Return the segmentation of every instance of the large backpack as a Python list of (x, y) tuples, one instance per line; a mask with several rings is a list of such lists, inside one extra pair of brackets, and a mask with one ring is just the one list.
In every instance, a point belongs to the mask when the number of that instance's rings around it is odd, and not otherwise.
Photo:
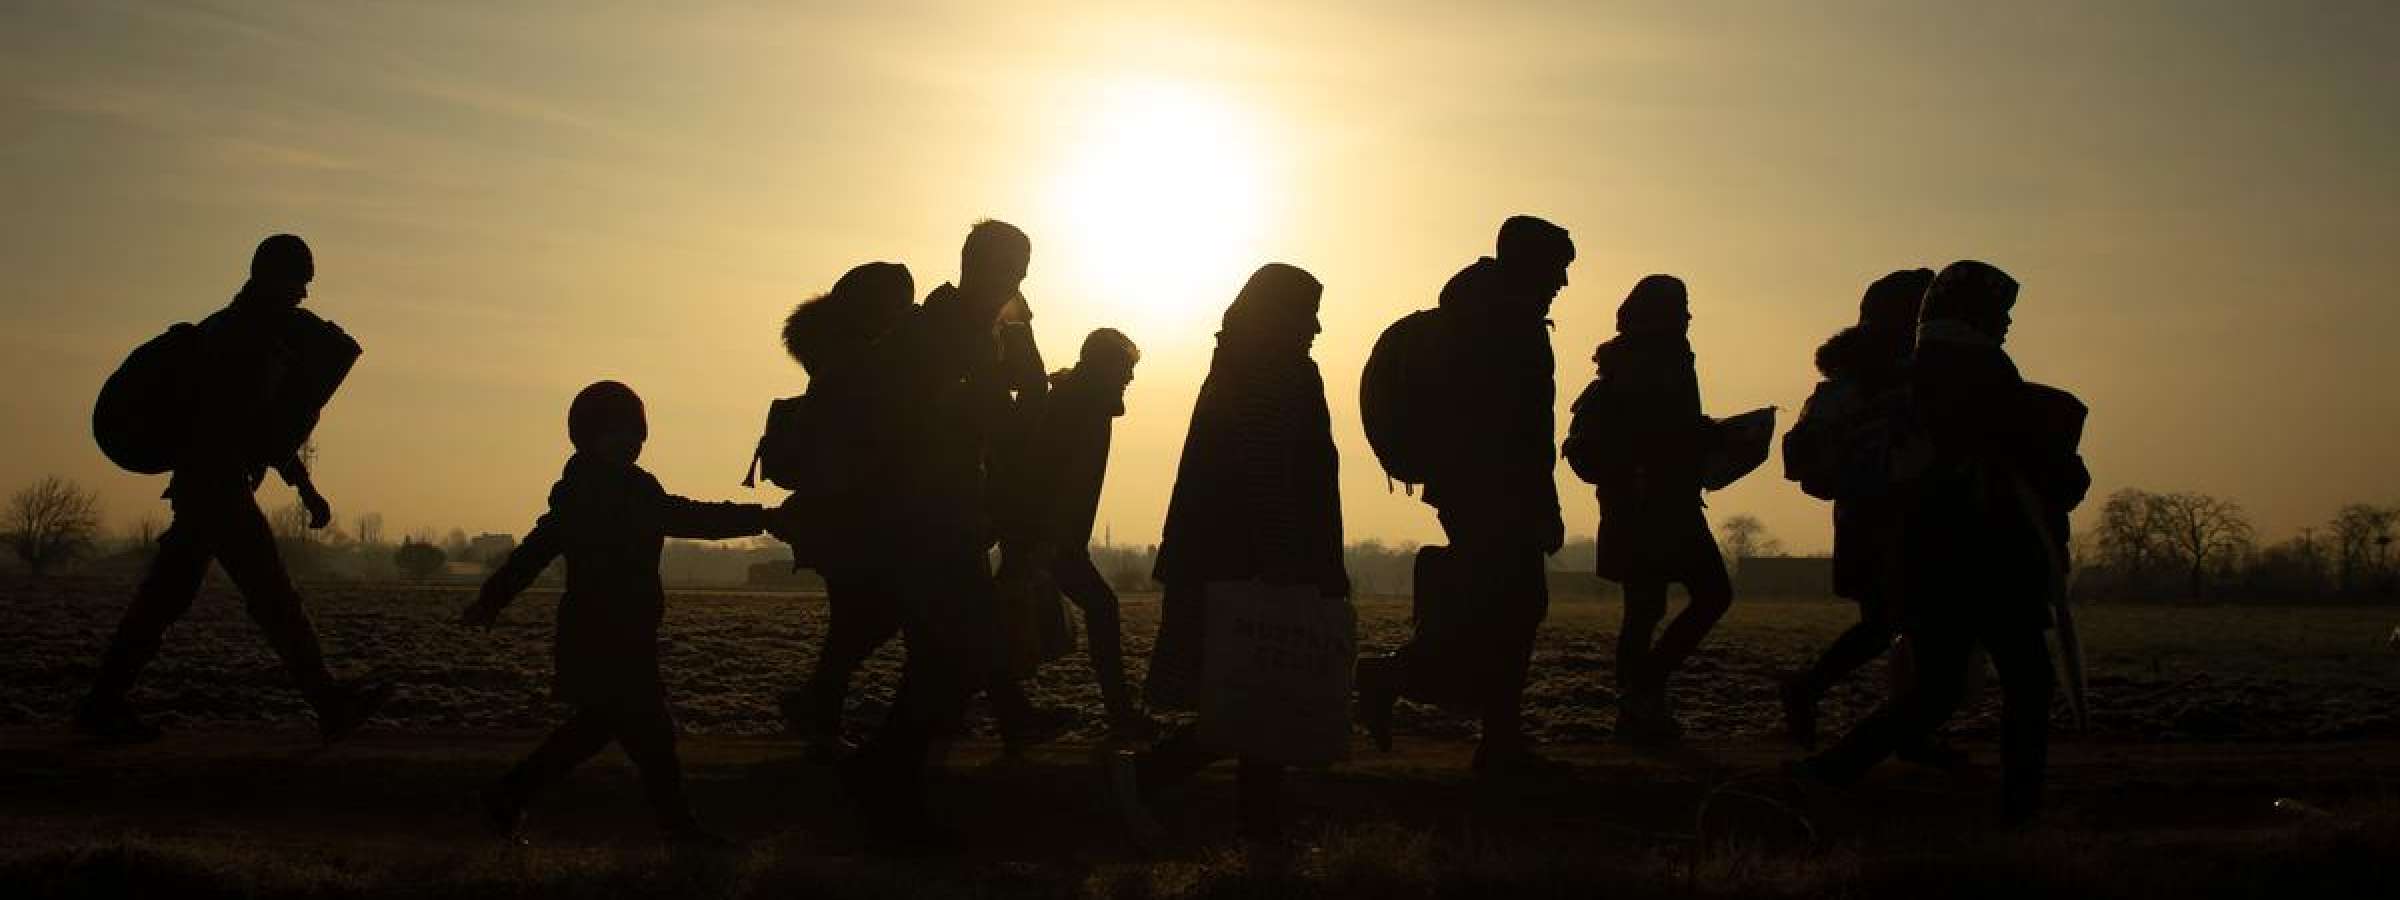
[(823, 481), (816, 420), (808, 395), (772, 400), (762, 435), (757, 444), (749, 471), (742, 483), (743, 487), (755, 487), (759, 477), (794, 493), (809, 493)]
[(1606, 378), (1594, 378), (1572, 404), (1567, 435), (1561, 446), (1561, 454), (1578, 477), (1589, 484), (1598, 485), (1620, 477), (1624, 459), (1607, 435), (1620, 429), (1618, 422), (1619, 412)]
[(1438, 308), (1411, 312), (1388, 327), (1373, 345), (1361, 376), (1360, 397), (1361, 417), (1371, 449), (1390, 479), (1410, 486), (1426, 484), (1440, 462), (1442, 440), (1438, 398), (1446, 368), (1448, 330), (1444, 316)]
[(134, 349), (102, 386), (93, 411), (92, 432), (101, 451), (117, 466), (137, 474), (163, 474), (174, 468), (188, 440), (192, 426), (188, 390), (192, 383), (199, 346), (199, 329), (189, 322), (179, 323)]

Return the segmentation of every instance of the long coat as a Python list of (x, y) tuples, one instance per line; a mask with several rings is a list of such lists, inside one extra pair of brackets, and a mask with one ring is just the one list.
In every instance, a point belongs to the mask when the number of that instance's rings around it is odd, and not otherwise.
[(1598, 415), (1607, 425), (1591, 437), (1589, 462), (1578, 466), (1592, 476), (1600, 508), (1596, 558), (1596, 574), (1618, 582), (1685, 579), (1698, 567), (1723, 565), (1701, 510), (1701, 474), (1704, 457), (1719, 441), (1717, 427), (1701, 410), (1694, 357), (1687, 342), (1676, 336), (1622, 335), (1602, 345), (1595, 354), (1599, 377), (1576, 403), (1577, 415)]
[(1333, 442), (1322, 379), (1314, 362), (1299, 352), (1251, 352), (1238, 344), (1220, 343), (1196, 403), (1166, 516), (1154, 576), (1161, 583), (1199, 583), (1222, 580), (1258, 579), (1279, 583), (1314, 583), (1328, 596), (1347, 596), (1349, 585), (1343, 564), (1338, 452)]
[(1350, 586), (1343, 563), (1337, 451), (1333, 443), (1321, 377), (1314, 363), (1298, 348), (1255, 349), (1222, 337), (1195, 407), (1180, 461), (1153, 576), (1166, 587), (1147, 689), (1150, 702), (1159, 708), (1190, 708), (1205, 661), (1206, 583), (1254, 579), (1287, 584), (1314, 584), (1323, 596), (1347, 596)]
[(555, 647), (556, 691), (560, 699), (577, 704), (602, 704), (663, 691), (658, 660), (658, 635), (666, 602), (658, 566), (665, 538), (722, 539), (760, 534), (764, 527), (764, 511), (756, 504), (698, 502), (666, 493), (656, 478), (638, 466), (617, 464), (580, 454), (571, 458), (550, 493), (548, 510), (482, 588), (486, 603), (504, 603), (527, 587), (559, 556), (566, 559), (566, 585), (558, 604)]

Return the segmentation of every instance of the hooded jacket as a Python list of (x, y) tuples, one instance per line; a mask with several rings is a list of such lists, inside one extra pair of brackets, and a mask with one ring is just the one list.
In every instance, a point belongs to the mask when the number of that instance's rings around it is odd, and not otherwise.
[(1107, 383), (1074, 367), (1051, 375), (1051, 388), (1030, 420), (1031, 435), (1016, 443), (1016, 452), (1003, 454), (1001, 466), (1010, 476), (995, 480), (994, 487), (1006, 519), (1002, 530), (1022, 534), (1023, 539), (1061, 555), (1084, 555), (1088, 551), (1107, 468), (1115, 418), (1124, 415), (1124, 385)]
[(765, 527), (765, 512), (756, 504), (698, 502), (666, 493), (656, 478), (640, 467), (581, 453), (570, 458), (549, 494), (549, 509), (482, 587), (482, 602), (496, 607), (507, 603), (535, 581), (555, 558), (566, 558), (566, 584), (557, 607), (555, 653), (557, 696), (570, 703), (596, 704), (663, 691), (656, 646), (666, 601), (658, 567), (666, 537), (714, 540), (759, 534)]
[(1887, 496), (1863, 494), (1856, 485), (1843, 483), (1845, 474), (1857, 470), (1876, 434), (1890, 436), (1906, 381), (1911, 334), (1886, 327), (1858, 325), (1840, 330), (1817, 349), (1814, 361), (1822, 377), (1783, 443), (1787, 470), (1814, 473), (1803, 486), (1820, 496), (1831, 496), (1834, 502), (1834, 590), (1837, 596), (1860, 599), (1874, 588), (1878, 564), (1888, 560), (1893, 548), (1888, 538), (1898, 526), (1898, 509)]
[(1464, 521), (1522, 533), (1528, 541), (1556, 540), (1564, 533), (1554, 475), (1557, 458), (1554, 359), (1547, 321), (1540, 312), (1511, 302), (1497, 260), (1485, 257), (1461, 269), (1441, 289), (1439, 307), (1448, 329), (1450, 383), (1442, 398), (1444, 434), (1449, 440), (1425, 489), (1426, 501), (1441, 511), (1446, 522)]

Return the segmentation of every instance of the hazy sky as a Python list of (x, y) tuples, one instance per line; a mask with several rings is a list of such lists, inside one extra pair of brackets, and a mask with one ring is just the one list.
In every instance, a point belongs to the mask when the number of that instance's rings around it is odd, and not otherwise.
[[(63, 473), (101, 490), (112, 522), (164, 514), (160, 480), (113, 471), (88, 438), (90, 400), (124, 352), (172, 322), (206, 316), (239, 286), (252, 244), (276, 230), (304, 234), (319, 257), (312, 307), (360, 337), (368, 352), (319, 430), (321, 482), (344, 520), (380, 510), (392, 534), (428, 526), (523, 532), (567, 453), (563, 410), (583, 383), (621, 378), (647, 397), (654, 435), (644, 462), (674, 490), (701, 498), (778, 497), (736, 485), (769, 401), (804, 385), (775, 339), (782, 314), (860, 260), (903, 260), (926, 289), (955, 275), (957, 241), (975, 218), (1004, 217), (1034, 236), (1031, 297), (1044, 352), (1063, 365), (1090, 327), (1121, 325), (1146, 351), (1117, 443), (1102, 519), (1122, 543), (1154, 540), (1216, 317), (1251, 267), (1273, 259), (1305, 266), (1327, 284), (1320, 358), (1330, 390), (1352, 538), (1432, 539), (1431, 511), (1386, 489), (1355, 420), (1356, 375), (1374, 335), (1481, 253), (1506, 214), (1539, 213), (1571, 229), (1582, 252), (1555, 312), (1562, 420), (1625, 291), (1642, 273), (1673, 272), (1691, 284), (1704, 403), (1719, 414), (1806, 398), (1814, 346), (1853, 317), (1862, 286), (1887, 270), (1976, 256), (2024, 282), (2011, 348), (2028, 377), (2075, 390), (2094, 408), (2085, 449), (2100, 493), (2123, 486), (2210, 491), (2241, 501), (2270, 538), (2321, 521), (2347, 500), (2400, 501), (2400, 364), (2384, 349), (2399, 333), (2400, 6), (2385, 3), (1733, 4), (1377, 4), (1299, 11), (1294, 3), (861, 5), (845, 12), (771, 2), (694, 11), (667, 4), (9, 2), (0, 10), (0, 260), (8, 325), (0, 335), (0, 489)], [(1827, 547), (1826, 514), (1769, 467), (1710, 501), (1714, 513), (1755, 512), (1796, 551)], [(1561, 466), (1571, 532), (1593, 529), (1593, 500)]]

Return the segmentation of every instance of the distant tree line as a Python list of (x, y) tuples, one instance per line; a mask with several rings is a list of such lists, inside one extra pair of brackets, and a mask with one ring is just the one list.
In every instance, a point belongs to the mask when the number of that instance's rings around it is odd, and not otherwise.
[(2282, 602), (2331, 599), (2364, 601), (2400, 599), (2400, 560), (2392, 543), (2400, 527), (2400, 505), (2352, 504), (2342, 507), (2324, 526), (2308, 528), (2283, 541), (2262, 546), (2249, 519), (2237, 502), (2194, 492), (2157, 493), (2131, 488), (2114, 492), (2103, 502), (2098, 521), (2077, 540), (2076, 593), (2089, 600), (2212, 602)]
[[(2215, 602), (2400, 601), (2400, 504), (2355, 503), (2342, 507), (2324, 524), (2263, 546), (2240, 504), (2197, 492), (2156, 492), (2128, 488), (2107, 496), (2089, 528), (2075, 538), (2075, 593), (2084, 601)], [(391, 542), (382, 515), (371, 512), (324, 529), (309, 529), (306, 510), (292, 502), (269, 514), (279, 547), (295, 577), (368, 581), (431, 580), (450, 572), (450, 563), (496, 566), (516, 546), (513, 536), (421, 529)], [(159, 515), (144, 516), (113, 537), (103, 533), (98, 496), (70, 480), (50, 475), (13, 493), (0, 511), (0, 547), (36, 577), (71, 567), (137, 573), (151, 556), (164, 526)], [(1405, 596), (1411, 592), (1417, 544), (1368, 539), (1344, 548), (1354, 591), (1361, 596)], [(661, 568), (692, 583), (739, 583), (748, 566), (783, 551), (763, 539), (732, 547), (677, 542)], [(1121, 592), (1154, 592), (1155, 545), (1103, 545), (1093, 547), (1094, 563)], [(1743, 560), (1782, 555), (1782, 546), (1756, 517), (1738, 513), (1718, 526), (1725, 557), (1737, 571)], [(1594, 550), (1590, 537), (1577, 537), (1550, 560), (1554, 572), (1586, 571)]]

